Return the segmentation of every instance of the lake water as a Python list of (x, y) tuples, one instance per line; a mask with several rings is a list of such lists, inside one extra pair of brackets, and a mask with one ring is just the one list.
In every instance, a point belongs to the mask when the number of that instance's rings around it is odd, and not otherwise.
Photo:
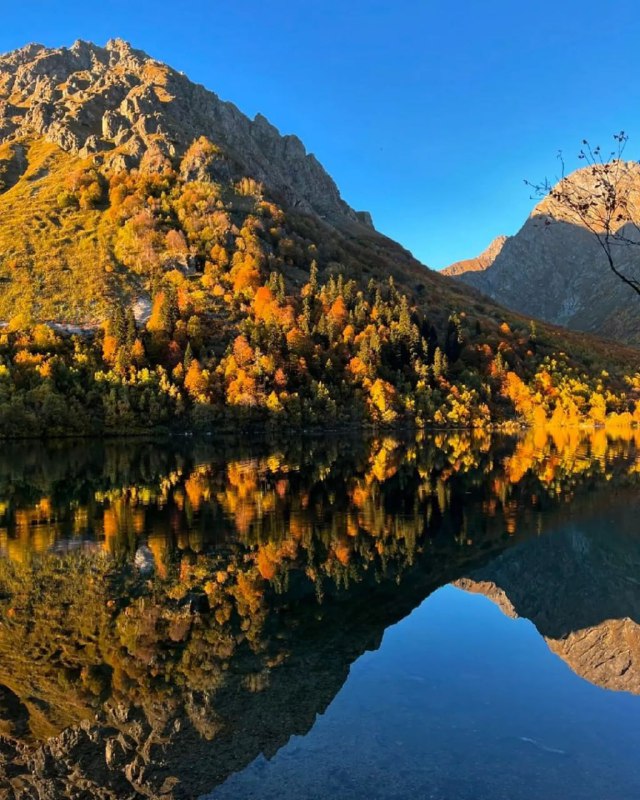
[(182, 440), (169, 442), (6, 444), (0, 454), (0, 798), (207, 798), (211, 800), (357, 798), (625, 800), (640, 797), (640, 527), (640, 434), (538, 430), (519, 437), (453, 434), (369, 438), (331, 437), (262, 442)]

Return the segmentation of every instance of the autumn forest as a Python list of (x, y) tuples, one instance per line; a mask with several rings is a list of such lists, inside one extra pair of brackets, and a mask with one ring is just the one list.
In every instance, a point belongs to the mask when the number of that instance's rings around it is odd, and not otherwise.
[[(253, 179), (219, 183), (209, 177), (228, 167), (215, 146), (202, 137), (189, 148), (176, 168), (163, 158), (151, 171), (105, 173), (90, 163), (76, 160), (74, 170), (56, 147), (31, 144), (28, 156), (31, 170), (47, 171), (36, 201), (51, 203), (35, 232), (7, 240), (2, 265), (5, 287), (0, 305), (8, 318), (0, 338), (0, 430), (5, 436), (139, 433), (156, 430), (211, 432), (237, 425), (293, 426), (397, 425), (473, 428), (506, 423), (575, 423), (632, 425), (640, 416), (636, 400), (640, 380), (619, 346), (610, 360), (600, 342), (590, 346), (546, 326), (494, 309), (479, 299), (466, 303), (446, 286), (397, 269), (381, 280), (389, 254), (353, 244), (313, 217), (284, 212)], [(25, 255), (25, 241), (42, 254), (34, 281), (33, 258)], [(93, 316), (104, 320), (100, 325), (85, 322)], [(4, 146), (8, 164), (13, 150)]]

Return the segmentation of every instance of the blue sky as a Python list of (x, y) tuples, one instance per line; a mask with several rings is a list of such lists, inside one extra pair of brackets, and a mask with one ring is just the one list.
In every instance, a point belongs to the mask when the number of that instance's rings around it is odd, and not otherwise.
[(83, 37), (101, 44), (118, 35), (199, 81), (252, 116), (260, 110), (284, 133), (296, 132), (335, 178), (346, 200), (356, 208), (371, 210), (378, 229), (399, 241), (435, 269), (480, 252), (496, 234), (516, 232), (533, 205), (523, 180), (555, 176), (557, 150), (562, 148), (571, 167), (582, 138), (608, 145), (614, 132), (624, 128), (630, 135), (628, 156), (640, 155), (640, 19), (637, 2), (486, 0), (394, 0), (326, 0), (322, 2), (237, 0), (201, 2), (159, 0), (97, 3), (28, 1), (3, 4), (0, 52), (34, 41), (57, 47)]

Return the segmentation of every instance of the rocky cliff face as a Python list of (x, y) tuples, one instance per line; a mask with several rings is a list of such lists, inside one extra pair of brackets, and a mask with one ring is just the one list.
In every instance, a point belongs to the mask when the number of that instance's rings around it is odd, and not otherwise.
[[(34, 43), (0, 58), (0, 142), (16, 142), (31, 136), (42, 137), (69, 152), (86, 156), (99, 153), (104, 164), (114, 170), (138, 167), (151, 171), (162, 169), (166, 161), (180, 158), (196, 138), (205, 136), (221, 148), (229, 171), (263, 182), (274, 195), (289, 206), (307, 212), (312, 211), (334, 223), (358, 223), (371, 226), (370, 216), (355, 213), (341, 198), (338, 188), (313, 155), (307, 154), (301, 141), (296, 136), (282, 136), (261, 114), (251, 121), (231, 103), (221, 101), (215, 94), (121, 40), (112, 40), (103, 48), (79, 40), (70, 48), (49, 49)], [(20, 147), (5, 177), (14, 181), (20, 176)]]
[[(505, 241), (501, 249), (492, 260), (481, 257), (453, 265), (444, 271), (475, 287), (504, 305), (524, 314), (577, 330), (589, 332), (637, 344), (640, 340), (640, 300), (634, 292), (611, 273), (600, 246), (592, 232), (550, 196), (539, 203), (518, 233)], [(624, 163), (621, 178), (621, 189), (629, 197), (629, 210), (634, 216), (640, 205), (640, 165), (634, 162)], [(632, 245), (617, 247), (616, 259), (624, 271), (634, 277), (640, 276), (640, 247)], [(566, 180), (580, 186), (588, 194), (595, 177), (587, 169), (575, 172)], [(638, 232), (631, 225), (627, 230), (629, 238), (638, 239)], [(592, 222), (597, 225), (597, 208)]]

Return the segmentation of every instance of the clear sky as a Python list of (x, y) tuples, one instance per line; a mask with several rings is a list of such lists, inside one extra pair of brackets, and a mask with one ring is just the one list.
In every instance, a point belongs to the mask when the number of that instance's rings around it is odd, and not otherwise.
[(201, 0), (135, 0), (93, 3), (61, 0), (3, 3), (0, 52), (35, 41), (51, 46), (70, 45), (77, 37), (102, 44), (116, 35), (188, 74), (253, 117), (259, 110), (284, 133), (297, 133), (331, 173), (350, 205), (371, 211), (378, 229), (401, 242), (425, 263), (436, 268), (479, 253), (496, 234), (517, 232), (533, 205), (523, 180), (556, 175), (556, 150), (563, 149), (571, 166), (582, 139), (609, 144), (613, 133), (624, 128), (631, 136), (627, 155), (640, 157), (640, 14), (637, 0), (535, 0), (269, 0)]

